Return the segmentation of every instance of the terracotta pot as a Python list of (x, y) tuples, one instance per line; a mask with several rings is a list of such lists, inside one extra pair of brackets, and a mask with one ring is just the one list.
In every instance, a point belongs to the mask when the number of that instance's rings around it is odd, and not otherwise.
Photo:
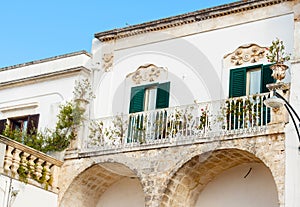
[(278, 64), (275, 64), (269, 67), (272, 69), (273, 73), (272, 72), (272, 77), (278, 81), (276, 82), (282, 82), (280, 81), (284, 79), (286, 74), (285, 75), (287, 68), (288, 70), (288, 66), (287, 65), (276, 63)]

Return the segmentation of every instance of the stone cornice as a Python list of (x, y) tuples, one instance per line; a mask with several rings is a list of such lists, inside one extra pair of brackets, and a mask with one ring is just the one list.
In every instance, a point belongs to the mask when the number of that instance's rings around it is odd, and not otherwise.
[(90, 73), (90, 70), (84, 67), (77, 67), (73, 68), (67, 69), (64, 70), (47, 73), (27, 77), (13, 80), (5, 82), (1, 82), (0, 85), (0, 87), (8, 87), (12, 85), (19, 84), (26, 84), (27, 82), (41, 80), (41, 79), (52, 78), (59, 76), (61, 77), (63, 75), (69, 75), (74, 73), (78, 73), (82, 71), (87, 72), (85, 73)]
[(52, 61), (64, 58), (66, 58), (74, 56), (81, 55), (83, 54), (88, 56), (89, 57), (93, 56), (91, 54), (84, 50), (76, 52), (60, 55), (48, 58), (37, 60), (20, 64), (15, 65), (6, 67), (0, 68), (0, 72), (3, 71), (7, 70), (16, 69), (22, 67), (30, 66), (31, 65), (43, 63)]
[(258, 8), (265, 7), (289, 1), (295, 1), (293, 0), (249, 0), (247, 1), (241, 1), (232, 3), (210, 8), (171, 17), (149, 22), (135, 25), (123, 28), (106, 31), (94, 34), (94, 36), (103, 42), (114, 40), (136, 35), (154, 31), (158, 31), (178, 26), (201, 21), (214, 18), (228, 15), (243, 12), (254, 9)]

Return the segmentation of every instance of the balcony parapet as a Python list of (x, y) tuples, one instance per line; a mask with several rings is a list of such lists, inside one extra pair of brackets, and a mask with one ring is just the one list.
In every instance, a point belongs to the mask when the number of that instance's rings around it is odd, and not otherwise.
[(0, 173), (23, 182), (37, 186), (53, 192), (58, 193), (57, 183), (59, 170), (63, 163), (63, 162), (49, 156), (36, 150), (24, 145), (20, 143), (0, 135)]
[(206, 142), (213, 142), (222, 140), (251, 137), (275, 133), (282, 133), (284, 128), (284, 121), (281, 123), (271, 123), (273, 111), (264, 105), (263, 101), (270, 97), (270, 93), (263, 93), (250, 96), (240, 97), (223, 100), (195, 104), (142, 112), (103, 118), (89, 121), (89, 137), (83, 143), (81, 150), (81, 154), (103, 154), (164, 147)]

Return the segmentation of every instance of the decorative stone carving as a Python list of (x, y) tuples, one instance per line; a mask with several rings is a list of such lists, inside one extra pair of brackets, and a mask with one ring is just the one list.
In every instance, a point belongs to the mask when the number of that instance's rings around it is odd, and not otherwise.
[(280, 82), (285, 78), (286, 72), (287, 68), (288, 70), (288, 66), (283, 64), (273, 64), (275, 65), (271, 65), (270, 68), (271, 68), (273, 72), (272, 73), (272, 77), (278, 81), (276, 82)]
[[(270, 91), (276, 90), (277, 91), (284, 91), (284, 92), (289, 90), (290, 88), (290, 83), (276, 82), (278, 83), (271, 83), (266, 85), (266, 86), (269, 90)], [(285, 97), (288, 99), (289, 99), (289, 97)]]
[(150, 82), (157, 81), (157, 80), (161, 75), (163, 73), (167, 73), (167, 71), (165, 68), (161, 67), (157, 67), (156, 65), (152, 64), (148, 64), (141, 66), (134, 72), (127, 75), (127, 78), (131, 78), (132, 81), (136, 84), (140, 84), (143, 82)]
[(230, 62), (235, 65), (241, 65), (247, 62), (254, 63), (258, 62), (261, 59), (265, 58), (266, 47), (261, 47), (256, 44), (248, 44), (239, 47), (233, 52), (225, 56), (224, 55), (224, 59), (230, 57)]
[(103, 58), (103, 68), (105, 72), (107, 72), (111, 71), (113, 65), (113, 61), (114, 57), (113, 53), (106, 53), (108, 54), (104, 54), (102, 60)]

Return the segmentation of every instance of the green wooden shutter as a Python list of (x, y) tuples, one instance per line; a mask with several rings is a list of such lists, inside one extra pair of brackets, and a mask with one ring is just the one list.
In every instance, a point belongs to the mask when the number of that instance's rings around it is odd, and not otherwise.
[(27, 133), (28, 134), (35, 134), (37, 133), (39, 118), (39, 114), (34, 114), (36, 115), (29, 115), (28, 118)]
[(143, 111), (144, 109), (144, 96), (145, 90), (144, 86), (137, 86), (139, 87), (135, 87), (131, 88), (131, 95), (130, 104), (129, 113), (133, 113)]
[(233, 97), (245, 96), (246, 94), (246, 68), (241, 68), (239, 69), (234, 69), (230, 70), (230, 81), (229, 92), (229, 96), (230, 98)]
[(1, 120), (0, 121), (0, 134), (2, 134), (5, 129), (7, 120), (5, 119)]
[(266, 86), (266, 85), (271, 83), (275, 83), (275, 79), (271, 76), (272, 74), (272, 70), (270, 69), (270, 65), (263, 65), (261, 71), (261, 93), (269, 92), (269, 91)]
[[(271, 83), (275, 83), (275, 79), (271, 76), (272, 74), (272, 70), (270, 68), (271, 65), (264, 65), (262, 66), (261, 77), (261, 93), (269, 92), (268, 87), (267, 89), (266, 85)], [(271, 120), (271, 114), (270, 109), (263, 105), (263, 125), (270, 122)]]
[(170, 82), (166, 82), (166, 83), (159, 84), (157, 88), (156, 106), (157, 109), (165, 108), (169, 107), (169, 96), (170, 86)]

